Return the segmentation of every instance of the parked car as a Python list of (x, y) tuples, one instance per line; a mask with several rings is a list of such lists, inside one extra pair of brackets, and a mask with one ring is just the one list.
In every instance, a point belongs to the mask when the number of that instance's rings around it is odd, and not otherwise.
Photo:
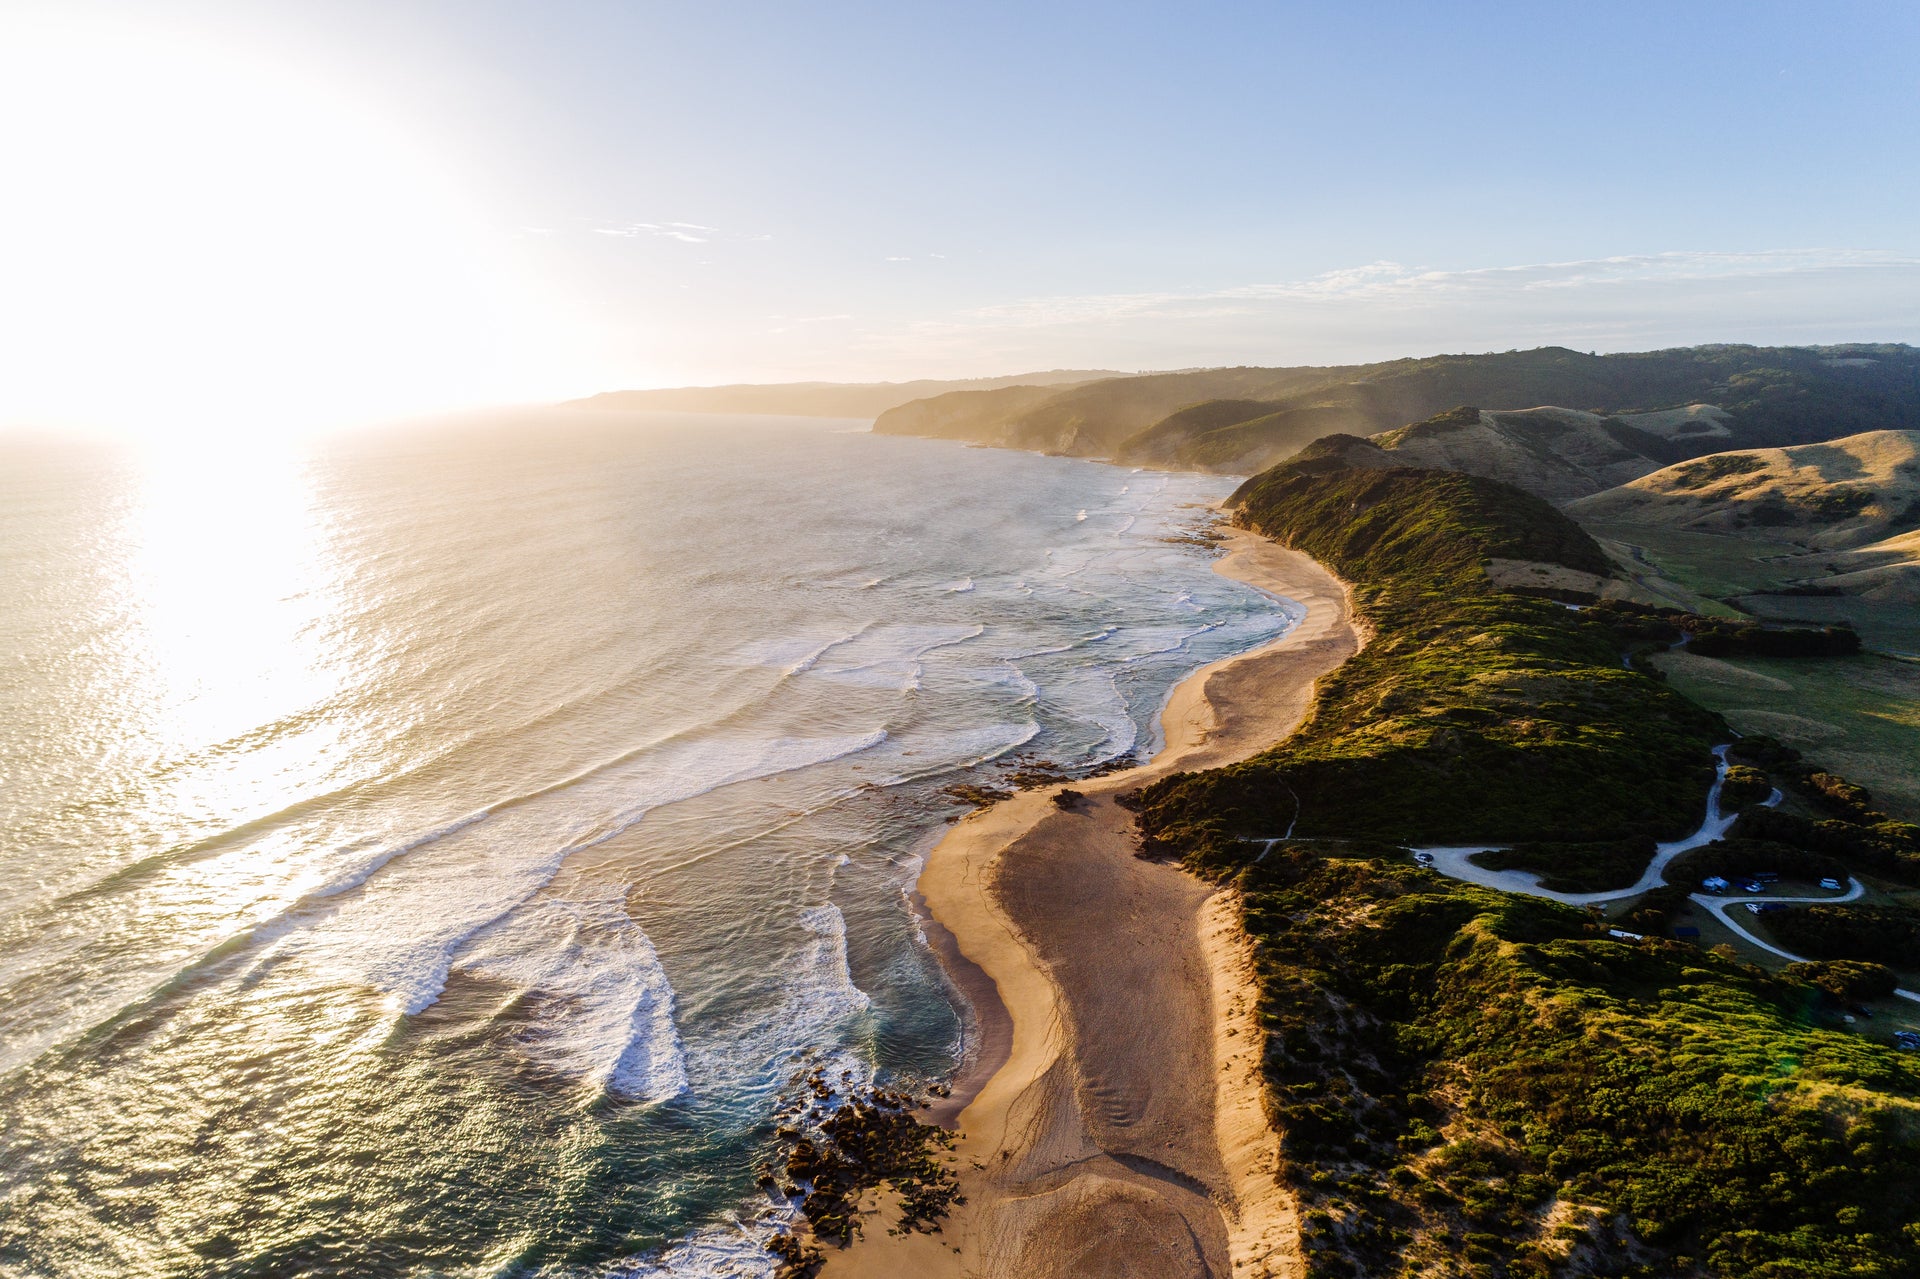
[(1433, 864), (1435, 860), (1433, 854), (1423, 851), (1413, 853), (1413, 858), (1416, 863), (1425, 866), (1429, 866)]
[(1741, 892), (1749, 894), (1758, 894), (1766, 891), (1765, 885), (1755, 880), (1745, 880), (1739, 885)]
[(1843, 884), (1839, 879), (1831, 877), (1823, 878), (1819, 881), (1819, 887), (1825, 890), (1837, 891), (1843, 889)]

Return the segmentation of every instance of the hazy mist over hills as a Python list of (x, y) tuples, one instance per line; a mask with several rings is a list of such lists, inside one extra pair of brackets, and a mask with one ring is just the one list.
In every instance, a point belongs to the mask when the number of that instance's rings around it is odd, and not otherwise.
[(1332, 367), (1236, 367), (1135, 374), (1064, 370), (953, 382), (756, 385), (606, 393), (573, 403), (582, 407), (876, 417), (875, 432), (951, 439), (1139, 464), (1243, 474), (1259, 471), (1327, 435), (1373, 436), (1418, 423), (1465, 404), (1489, 411), (1484, 421), (1452, 421), (1382, 441), (1404, 464), (1439, 465), (1519, 477), (1539, 471), (1529, 484), (1560, 500), (1586, 495), (1682, 460), (1729, 447), (1777, 447), (1920, 424), (1920, 350), (1897, 343), (1819, 347), (1704, 346), (1602, 356), (1555, 347), (1498, 353), (1436, 356)]
[(843, 384), (826, 382), (672, 388), (607, 392), (569, 403), (571, 407), (617, 410), (705, 412), (835, 417), (874, 417), (901, 405), (928, 397), (1013, 388), (1057, 388), (1094, 380), (1126, 376), (1109, 370), (1055, 370), (991, 378)]

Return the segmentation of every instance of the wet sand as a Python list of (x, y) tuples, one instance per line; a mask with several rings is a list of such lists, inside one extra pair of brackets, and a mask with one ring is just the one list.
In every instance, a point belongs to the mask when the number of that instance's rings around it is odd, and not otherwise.
[(984, 1276), (1018, 1279), (1297, 1275), (1301, 1261), (1292, 1202), (1277, 1181), (1278, 1144), (1265, 1119), (1258, 1079), (1259, 1035), (1247, 944), (1231, 896), (1175, 867), (1139, 859), (1130, 816), (1113, 796), (1173, 772), (1220, 766), (1256, 754), (1294, 732), (1311, 706), (1314, 684), (1362, 645), (1343, 584), (1311, 559), (1248, 532), (1231, 530), (1218, 571), (1299, 603), (1306, 615), (1291, 632), (1268, 646), (1206, 667), (1176, 689), (1163, 716), (1166, 746), (1147, 766), (1072, 785), (1088, 798), (1069, 812), (1052, 803), (1053, 788), (1028, 791), (967, 817), (936, 846), (919, 881), (937, 949), (958, 951), (955, 979), (975, 1002), (986, 1039), (956, 1093), (959, 1170), (965, 1198), (938, 1235), (889, 1236), (891, 1205), (879, 1204), (862, 1240), (845, 1250), (829, 1249), (829, 1279)]

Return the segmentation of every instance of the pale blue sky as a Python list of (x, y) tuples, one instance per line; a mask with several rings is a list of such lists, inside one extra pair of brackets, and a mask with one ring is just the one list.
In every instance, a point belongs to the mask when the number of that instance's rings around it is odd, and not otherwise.
[[(333, 157), (331, 190), (353, 192), (352, 237), (333, 239), (323, 283), (364, 273), (357, 294), (409, 326), (477, 332), (489, 355), (463, 390), (461, 360), (445, 352), (411, 401), (568, 394), (614, 386), (713, 381), (980, 374), (1062, 365), (1130, 368), (1327, 361), (1543, 344), (1622, 350), (1697, 341), (1920, 340), (1920, 6), (1909, 4), (653, 4), (649, 2), (94, 4), (78, 36), (64, 4), (63, 57), (96, 38), (127, 41), (160, 72), (205, 50), (262, 76), (221, 97), (240, 116), (286, 83), (398, 147), (425, 193)], [(299, 234), (251, 263), (333, 238), (289, 177), (280, 193)], [(174, 201), (216, 227), (242, 192), (183, 181)], [(425, 296), (452, 276), (478, 290), (441, 326)], [(191, 145), (245, 162), (259, 144), (196, 126)], [(58, 224), (61, 200), (101, 200), (98, 179), (83, 193), (40, 181), (44, 225)], [(333, 367), (353, 367), (357, 325), (333, 323)], [(133, 230), (134, 253), (164, 253), (166, 241)], [(324, 120), (290, 148), (327, 147)], [(447, 243), (431, 243), (436, 219), (460, 224)], [(130, 220), (155, 191), (125, 191)], [(166, 112), (164, 73), (144, 106)], [(252, 203), (253, 226), (281, 206)], [(180, 78), (218, 84), (195, 64)]]

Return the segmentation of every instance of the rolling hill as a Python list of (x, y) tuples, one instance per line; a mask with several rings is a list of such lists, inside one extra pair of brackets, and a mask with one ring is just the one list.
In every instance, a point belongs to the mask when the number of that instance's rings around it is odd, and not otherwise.
[(1568, 512), (1583, 521), (1664, 526), (1719, 534), (1760, 528), (1816, 549), (1851, 550), (1920, 528), (1920, 430), (1884, 430), (1799, 446), (1719, 452), (1664, 468), (1572, 503)]
[[(1809, 443), (1865, 431), (1920, 426), (1920, 349), (1889, 344), (1793, 348), (1708, 346), (1629, 354), (1592, 355), (1555, 347), (1481, 355), (1451, 355), (1340, 367), (1213, 369), (1091, 381), (1042, 396), (1001, 390), (940, 404), (910, 403), (881, 414), (874, 427), (880, 433), (927, 435), (1134, 463), (1248, 473), (1284, 459), (1314, 439), (1334, 432), (1366, 437), (1424, 420), (1460, 404), (1491, 406), (1503, 417), (1531, 405), (1564, 405), (1597, 419), (1624, 419), (1623, 426), (1661, 441), (1648, 453), (1649, 440), (1588, 422), (1579, 429), (1614, 437), (1554, 450), (1600, 459), (1622, 448), (1662, 465), (1730, 447), (1771, 447)], [(1522, 429), (1499, 446), (1514, 466), (1527, 450)], [(1603, 474), (1586, 493), (1620, 482)]]
[(1366, 439), (1341, 434), (1328, 440), (1345, 465), (1369, 468), (1404, 467), (1457, 471), (1503, 481), (1560, 505), (1657, 471), (1676, 456), (1687, 457), (1707, 441), (1728, 439), (1727, 414), (1708, 404), (1657, 413), (1605, 416), (1552, 406), (1497, 413), (1464, 406)]
[(1767, 577), (1734, 594), (1774, 594), (1770, 612), (1789, 602), (1791, 611), (1805, 613), (1821, 597), (1848, 596), (1894, 606), (1920, 604), (1920, 430), (1870, 432), (1817, 444), (1718, 453), (1671, 466), (1566, 505), (1569, 514), (1607, 536), (1640, 544), (1660, 543), (1668, 559), (1684, 560), (1688, 549), (1718, 544), (1750, 547), (1756, 564), (1768, 569)]

